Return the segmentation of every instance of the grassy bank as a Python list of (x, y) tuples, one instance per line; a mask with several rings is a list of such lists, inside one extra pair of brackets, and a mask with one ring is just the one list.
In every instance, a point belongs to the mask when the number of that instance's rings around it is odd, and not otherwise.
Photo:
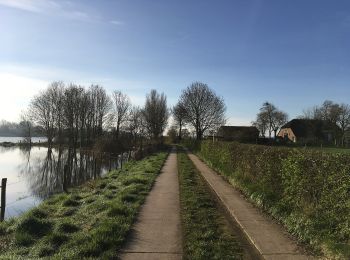
[(242, 249), (238, 241), (231, 231), (229, 227), (218, 210), (208, 188), (196, 169), (185, 153), (180, 151), (178, 154), (178, 160), (180, 187), (181, 215), (182, 219), (184, 242), (183, 240), (184, 252), (184, 259), (242, 259)]
[(350, 253), (350, 162), (350, 156), (345, 154), (326, 153), (313, 150), (307, 150), (240, 144), (236, 143), (204, 141), (198, 148), (197, 152), (199, 156), (215, 169), (226, 177), (231, 184), (241, 190), (250, 200), (273, 216), (285, 226), (289, 232), (320, 255), (333, 259), (350, 259)]
[(100, 259), (108, 259), (115, 258), (119, 249), (122, 245), (139, 209), (148, 193), (166, 158), (166, 152), (147, 157), (141, 161), (127, 163), (123, 170), (116, 170), (109, 173), (106, 177), (89, 182), (80, 187), (71, 190), (69, 194), (63, 194), (55, 195), (21, 217), (0, 223), (0, 259), (35, 259), (39, 258), (58, 259), (79, 259), (83, 258)]

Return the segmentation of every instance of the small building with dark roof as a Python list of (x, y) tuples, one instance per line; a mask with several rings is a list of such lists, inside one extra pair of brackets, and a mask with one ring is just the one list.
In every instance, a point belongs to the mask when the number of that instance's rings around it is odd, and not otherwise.
[(219, 139), (226, 141), (251, 142), (256, 142), (259, 136), (259, 131), (256, 127), (250, 126), (221, 126), (218, 131), (216, 137)]
[(334, 143), (339, 138), (340, 132), (340, 128), (335, 124), (329, 121), (312, 119), (294, 119), (282, 126), (277, 136), (295, 143), (300, 143), (321, 144), (319, 143), (329, 144)]

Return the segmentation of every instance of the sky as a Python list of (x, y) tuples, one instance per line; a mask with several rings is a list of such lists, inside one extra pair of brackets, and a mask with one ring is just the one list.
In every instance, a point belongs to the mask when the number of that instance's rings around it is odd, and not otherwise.
[(346, 0), (152, 0), (70, 0), (0, 0), (0, 119), (17, 121), (21, 112), (27, 108), (30, 98), (56, 79), (86, 85), (101, 84), (110, 92), (120, 90), (129, 95), (134, 104), (143, 106), (146, 93), (153, 89), (167, 94), (169, 107), (176, 103), (183, 89), (195, 81), (204, 82), (226, 101), (228, 125), (249, 125), (255, 118), (263, 102), (268, 101), (289, 114), (290, 119), (302, 114), (303, 109), (320, 104), (327, 99), (342, 103), (350, 103), (350, 1)]

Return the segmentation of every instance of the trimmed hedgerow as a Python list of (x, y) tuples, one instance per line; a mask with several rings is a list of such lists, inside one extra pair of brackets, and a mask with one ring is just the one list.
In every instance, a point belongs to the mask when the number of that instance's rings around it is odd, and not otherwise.
[(238, 188), (257, 205), (265, 210), (285, 225), (289, 232), (308, 245), (317, 252), (332, 258), (349, 259), (350, 255), (350, 155), (344, 154), (326, 153), (314, 150), (294, 149), (283, 147), (273, 147), (223, 142), (217, 142), (203, 141), (198, 147), (198, 155), (215, 169), (225, 176), (232, 185)]

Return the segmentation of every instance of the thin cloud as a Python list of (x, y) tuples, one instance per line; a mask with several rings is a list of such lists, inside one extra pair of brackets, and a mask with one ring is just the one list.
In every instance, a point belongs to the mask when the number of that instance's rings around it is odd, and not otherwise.
[(85, 12), (78, 10), (72, 8), (72, 5), (67, 2), (60, 2), (49, 0), (0, 0), (0, 5), (25, 11), (35, 13), (46, 15), (52, 15), (65, 17), (71, 19), (85, 21), (90, 21), (94, 19), (94, 17)]
[(33, 12), (38, 13), (45, 13), (49, 11), (53, 11), (59, 9), (61, 9), (61, 6), (57, 3), (53, 1), (45, 0), (0, 0), (0, 5), (2, 5), (8, 7), (19, 9), (25, 11)]
[(114, 25), (123, 25), (124, 23), (124, 22), (116, 20), (111, 20), (110, 23)]
[(84, 12), (78, 11), (73, 11), (71, 12), (65, 12), (65, 16), (73, 19), (79, 20), (83, 20), (88, 21), (88, 20), (90, 21), (95, 19), (93, 18), (88, 14)]
[(114, 25), (119, 26), (124, 24), (124, 22), (117, 20), (112, 20), (110, 21), (101, 19), (99, 16), (86, 12), (82, 10), (81, 6), (78, 6), (72, 2), (68, 1), (46, 0), (0, 0), (0, 6), (3, 6), (37, 14), (52, 16), (56, 16), (78, 21), (91, 22), (96, 22), (109, 23)]

